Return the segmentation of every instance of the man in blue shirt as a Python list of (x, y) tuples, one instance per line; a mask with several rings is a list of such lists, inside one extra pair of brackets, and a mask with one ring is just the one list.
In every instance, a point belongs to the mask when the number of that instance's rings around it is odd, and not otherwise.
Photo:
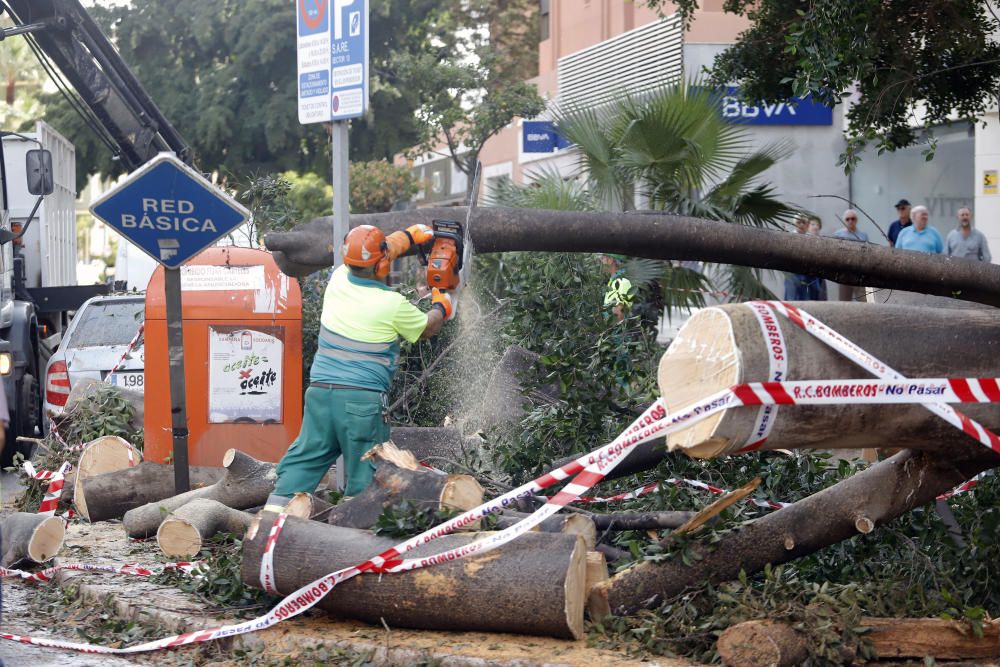
[(929, 210), (923, 206), (917, 206), (912, 209), (913, 225), (902, 230), (896, 240), (895, 248), (935, 254), (941, 254), (944, 250), (943, 238), (935, 228), (929, 225)]
[(899, 233), (904, 229), (909, 227), (913, 224), (910, 217), (911, 213), (911, 207), (910, 202), (904, 198), (898, 201), (895, 206), (897, 212), (898, 218), (891, 222), (887, 235), (890, 247), (895, 247)]

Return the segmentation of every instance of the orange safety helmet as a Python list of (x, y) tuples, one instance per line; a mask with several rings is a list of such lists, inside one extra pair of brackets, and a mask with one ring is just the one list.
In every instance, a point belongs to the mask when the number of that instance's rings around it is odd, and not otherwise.
[(390, 271), (390, 263), (387, 253), (388, 249), (384, 233), (377, 227), (370, 225), (361, 225), (351, 230), (345, 238), (343, 249), (343, 260), (348, 266), (363, 267), (375, 266), (375, 274), (377, 278), (382, 279), (388, 276)]

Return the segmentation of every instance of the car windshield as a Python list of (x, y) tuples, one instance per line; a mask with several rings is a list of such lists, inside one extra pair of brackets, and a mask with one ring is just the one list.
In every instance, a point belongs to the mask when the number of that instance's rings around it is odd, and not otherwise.
[(135, 335), (144, 318), (144, 300), (117, 300), (115, 301), (100, 301), (89, 304), (75, 316), (80, 319), (71, 335), (69, 346), (76, 348), (102, 346), (127, 345)]

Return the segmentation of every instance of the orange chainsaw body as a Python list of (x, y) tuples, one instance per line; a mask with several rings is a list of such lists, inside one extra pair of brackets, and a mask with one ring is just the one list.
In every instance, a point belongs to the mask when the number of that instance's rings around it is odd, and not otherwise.
[(443, 290), (453, 290), (459, 287), (461, 275), (463, 248), (463, 241), (461, 225), (457, 222), (438, 220), (432, 222), (435, 233), (434, 241), (427, 259), (427, 283), (429, 287), (433, 287)]

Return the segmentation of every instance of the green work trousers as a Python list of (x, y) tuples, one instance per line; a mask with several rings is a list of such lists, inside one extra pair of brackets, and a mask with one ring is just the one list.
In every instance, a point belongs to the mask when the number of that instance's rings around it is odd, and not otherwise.
[(382, 415), (381, 394), (373, 391), (310, 387), (306, 391), (303, 421), (300, 433), (278, 465), (277, 470), (278, 479), (274, 495), (289, 497), (298, 492), (312, 493), (335, 460), (342, 454), (345, 462), (346, 495), (353, 496), (364, 490), (373, 479), (374, 465), (369, 461), (362, 461), (361, 457), (375, 445), (388, 440), (390, 430)]

